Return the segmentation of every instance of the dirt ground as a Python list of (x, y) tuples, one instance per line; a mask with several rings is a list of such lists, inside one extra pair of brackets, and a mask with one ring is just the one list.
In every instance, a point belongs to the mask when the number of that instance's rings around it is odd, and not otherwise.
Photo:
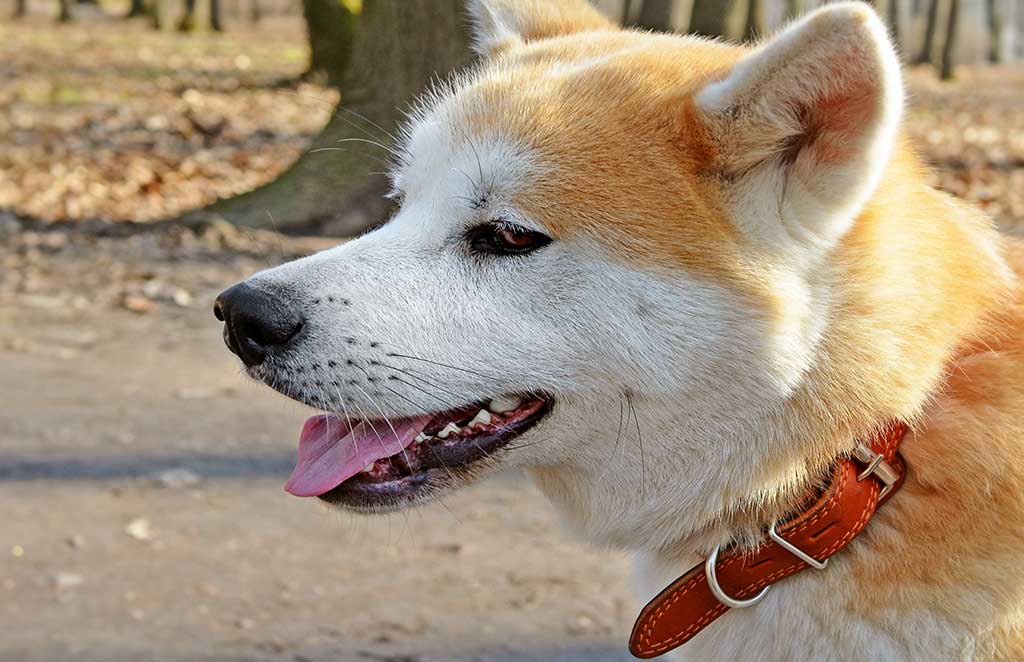
[(331, 243), (230, 233), (225, 227), (197, 235), (183, 231), (109, 239), (77, 234), (17, 232), (8, 216), (0, 245), (15, 249), (4, 256), (0, 297), (0, 661), (264, 661), (467, 661), (622, 660), (632, 609), (626, 559), (584, 548), (557, 531), (545, 502), (520, 478), (506, 476), (428, 508), (376, 520), (340, 514), (282, 492), (306, 410), (247, 381), (223, 346), (209, 303), (220, 288), (267, 264), (264, 253), (276, 261)]

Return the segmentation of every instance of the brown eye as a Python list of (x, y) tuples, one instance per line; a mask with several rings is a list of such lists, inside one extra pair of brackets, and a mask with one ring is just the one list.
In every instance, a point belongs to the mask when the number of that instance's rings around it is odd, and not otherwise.
[(505, 222), (481, 225), (470, 230), (467, 236), (470, 246), (475, 252), (482, 253), (505, 255), (519, 255), (531, 252), (540, 248), (551, 242), (550, 238), (542, 233)]

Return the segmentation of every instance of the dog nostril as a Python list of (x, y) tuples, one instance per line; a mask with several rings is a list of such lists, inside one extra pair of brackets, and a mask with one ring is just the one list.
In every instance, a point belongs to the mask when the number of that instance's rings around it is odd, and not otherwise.
[(302, 320), (289, 300), (242, 283), (226, 290), (217, 299), (214, 309), (215, 316), (225, 322), (224, 338), (229, 350), (239, 356), (246, 365), (253, 366), (263, 363), (270, 348), (284, 345), (302, 329)]

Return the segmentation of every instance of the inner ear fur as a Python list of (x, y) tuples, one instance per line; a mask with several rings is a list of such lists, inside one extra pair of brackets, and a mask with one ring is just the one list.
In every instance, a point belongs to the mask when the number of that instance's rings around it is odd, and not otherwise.
[(895, 143), (904, 101), (899, 62), (883, 23), (868, 6), (858, 1), (828, 6), (807, 16), (741, 59), (723, 79), (707, 85), (694, 97), (717, 147), (716, 168), (726, 180), (736, 183), (731, 193), (739, 207), (749, 207), (754, 201), (742, 201), (743, 195), (759, 197), (764, 207), (766, 195), (775, 197), (785, 230), (804, 239), (829, 242), (840, 236), (877, 186)]

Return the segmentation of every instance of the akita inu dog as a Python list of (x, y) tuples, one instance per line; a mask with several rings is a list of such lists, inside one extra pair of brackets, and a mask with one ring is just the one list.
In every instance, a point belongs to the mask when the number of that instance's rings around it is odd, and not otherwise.
[(900, 128), (904, 96), (899, 63), (882, 23), (864, 3), (840, 3), (815, 11), (756, 48), (616, 28), (581, 0), (476, 0), (470, 4), (481, 65), (427, 95), (405, 130), (392, 180), (400, 209), (385, 227), (331, 250), (261, 273), (222, 294), (215, 307), (229, 345), (255, 379), (325, 412), (306, 423), (288, 491), (359, 511), (390, 511), (435, 498), (501, 466), (523, 467), (573, 530), (590, 541), (635, 550), (644, 599), (657, 595), (639, 619), (630, 647), (640, 657), (656, 656), (692, 638), (677, 654), (688, 660), (1024, 660), (1024, 306), (1018, 279), (1024, 264), (1023, 244), (1000, 236), (983, 214), (930, 187)]

